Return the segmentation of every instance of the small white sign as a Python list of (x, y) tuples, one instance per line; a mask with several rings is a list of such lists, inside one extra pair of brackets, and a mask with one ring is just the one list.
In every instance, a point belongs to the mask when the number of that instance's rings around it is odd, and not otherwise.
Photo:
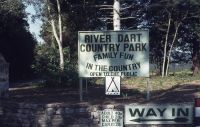
[(100, 119), (100, 127), (123, 127), (123, 113), (122, 111), (118, 111), (111, 109), (106, 109), (102, 111), (101, 110)]
[(106, 76), (105, 81), (106, 82), (105, 89), (105, 94), (108, 95), (120, 95), (120, 77), (118, 76)]
[(192, 124), (193, 120), (192, 121), (193, 115), (193, 105), (191, 104), (187, 104), (183, 103), (185, 104), (172, 104), (160, 105), (156, 104), (146, 105), (126, 105), (125, 108), (125, 124)]

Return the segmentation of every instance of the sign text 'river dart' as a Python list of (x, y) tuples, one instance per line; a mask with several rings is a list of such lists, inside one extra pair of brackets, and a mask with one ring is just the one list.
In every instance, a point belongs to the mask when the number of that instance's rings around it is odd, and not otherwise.
[(79, 42), (78, 46), (79, 52), (79, 77), (95, 77), (116, 76), (128, 77), (133, 76), (140, 76), (149, 77), (149, 30), (133, 30), (131, 31), (79, 31)]

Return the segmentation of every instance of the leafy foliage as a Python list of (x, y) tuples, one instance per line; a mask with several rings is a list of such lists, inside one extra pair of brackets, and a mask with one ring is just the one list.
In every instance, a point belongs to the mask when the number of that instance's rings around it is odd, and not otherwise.
[(55, 49), (51, 47), (49, 47), (44, 44), (45, 45), (38, 46), (36, 47), (35, 52), (35, 60), (33, 66), (32, 64), (32, 68), (35, 70), (35, 74), (36, 74), (38, 78), (41, 78), (46, 80), (46, 84), (44, 84), (42, 85), (53, 86), (51, 87), (58, 86), (75, 86), (79, 83), (77, 83), (78, 79), (77, 68), (77, 63), (70, 62), (66, 57), (69, 51), (70, 50), (66, 48), (64, 49), (65, 61), (65, 65), (66, 67), (63, 72), (60, 71), (59, 66), (59, 52)]
[(10, 63), (10, 77), (11, 79), (24, 78), (28, 76), (31, 72), (31, 68), (30, 67), (34, 59), (33, 52), (36, 42), (28, 30), (28, 24), (26, 20), (25, 6), (24, 5), (21, 0), (14, 0), (16, 1), (10, 0), (0, 0), (1, 3), (0, 8), (0, 18), (1, 16), (0, 23), (0, 51), (4, 56), (6, 60)]
[[(127, 0), (121, 0), (122, 7), (120, 16), (123, 18), (128, 17), (133, 17), (126, 20), (121, 21), (122, 25), (122, 29), (129, 29), (146, 28), (150, 29), (150, 59), (151, 63), (156, 63), (161, 72), (162, 63), (164, 54), (163, 50), (168, 24), (169, 12), (171, 15), (171, 24), (169, 32), (169, 35), (167, 49), (168, 52), (173, 41), (174, 34), (177, 24), (181, 23), (178, 33), (176, 41), (174, 43), (174, 47), (172, 53), (172, 55), (174, 62), (187, 61), (191, 59), (192, 45), (195, 44), (191, 38), (191, 33), (195, 33), (195, 38), (200, 38), (196, 36), (200, 31), (193, 26), (199, 23), (194, 20), (199, 18), (199, 14), (195, 14), (195, 12), (199, 12), (199, 4), (198, 0), (137, 0), (133, 1)], [(112, 29), (112, 8), (103, 10), (102, 8), (106, 5), (112, 6), (113, 1), (104, 0), (102, 1), (92, 0), (88, 1), (88, 0), (83, 1), (75, 0), (60, 0), (63, 25), (63, 47), (68, 50), (65, 53), (65, 59), (69, 59), (65, 63), (67, 68), (73, 68), (74, 69), (73, 65), (77, 66), (77, 62), (76, 63), (71, 65), (72, 61), (77, 61), (77, 55), (78, 50), (77, 45), (78, 39), (77, 32), (84, 30), (108, 30)], [(34, 66), (38, 73), (47, 75), (48, 73), (52, 74), (56, 73), (56, 75), (60, 73), (58, 70), (58, 52), (55, 50), (57, 46), (55, 40), (52, 36), (52, 30), (48, 20), (47, 10), (47, 6), (43, 5), (45, 6), (40, 6), (40, 16), (42, 16), (43, 24), (41, 34), (47, 44), (40, 48), (42, 49), (37, 48), (37, 52), (38, 52)], [(57, 17), (57, 8), (55, 0), (49, 0), (51, 4), (53, 16)], [(188, 16), (186, 20), (182, 21), (183, 18), (188, 11)], [(179, 51), (184, 52), (183, 54), (177, 55)], [(98, 7), (95, 5), (105, 5), (102, 7)], [(34, 0), (36, 1), (45, 2), (40, 0)], [(195, 39), (196, 43), (200, 40)], [(66, 71), (67, 75), (70, 71)], [(191, 26), (194, 28), (192, 31)], [(57, 23), (59, 21), (54, 21)]]

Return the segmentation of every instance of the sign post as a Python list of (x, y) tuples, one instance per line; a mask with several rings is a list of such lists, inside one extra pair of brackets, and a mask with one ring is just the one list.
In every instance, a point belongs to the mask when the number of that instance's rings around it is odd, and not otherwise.
[(148, 102), (150, 100), (150, 96), (151, 92), (150, 94), (151, 90), (150, 79), (148, 76), (147, 79), (146, 90), (147, 94), (146, 92), (146, 98)]
[(83, 101), (83, 80), (80, 76), (79, 81), (79, 89), (80, 101)]

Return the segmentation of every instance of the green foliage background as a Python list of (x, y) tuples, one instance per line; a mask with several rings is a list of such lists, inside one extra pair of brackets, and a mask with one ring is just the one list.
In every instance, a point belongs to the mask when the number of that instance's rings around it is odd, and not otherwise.
[(76, 87), (78, 83), (77, 62), (78, 61), (73, 62), (68, 60), (67, 56), (69, 52), (69, 50), (68, 48), (64, 48), (65, 64), (65, 68), (63, 72), (60, 71), (59, 64), (59, 54), (58, 50), (51, 47), (49, 47), (45, 45), (40, 45), (42, 46), (37, 46), (35, 50), (35, 60), (32, 66), (32, 67), (37, 78), (46, 80), (45, 81), (45, 83), (41, 85), (51, 87), (59, 86), (62, 87)]

